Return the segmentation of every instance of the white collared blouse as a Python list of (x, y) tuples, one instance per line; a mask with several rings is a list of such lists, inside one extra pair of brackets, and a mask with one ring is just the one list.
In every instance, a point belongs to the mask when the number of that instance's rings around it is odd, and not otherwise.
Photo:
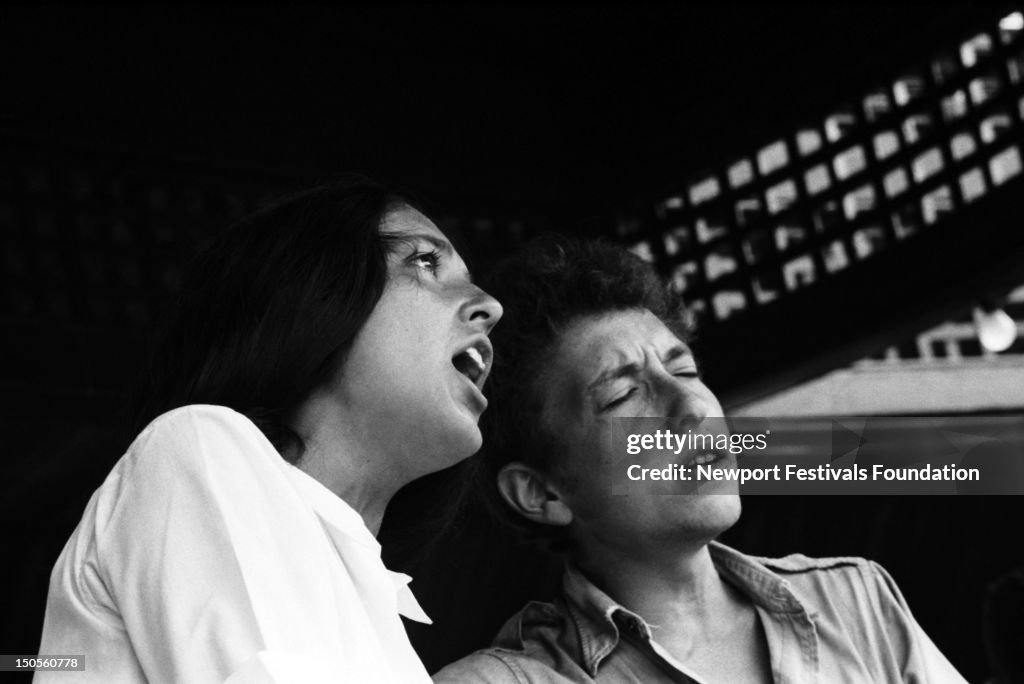
[(80, 522), (57, 561), (51, 577), (40, 653), (84, 655), (84, 672), (37, 672), (34, 682), (261, 682), (362, 682), (406, 684), (430, 680), (411, 645), (399, 616), (430, 623), (408, 588), (410, 577), (386, 570), (379, 544), (356, 511), (310, 476), (285, 461), (257, 427), (243, 415), (221, 406), (195, 405), (176, 409), (157, 418), (138, 436), (91, 499)]

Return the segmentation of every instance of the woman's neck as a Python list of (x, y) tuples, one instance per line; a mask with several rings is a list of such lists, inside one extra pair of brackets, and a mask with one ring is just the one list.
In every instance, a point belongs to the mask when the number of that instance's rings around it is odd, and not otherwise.
[(376, 536), (380, 528), (386, 507), (397, 491), (410, 480), (381, 449), (374, 446), (371, 429), (361, 430), (357, 422), (340, 419), (336, 413), (310, 402), (299, 411), (294, 422), (294, 428), (303, 441), (303, 448), (297, 466), (326, 487), (360, 514), (369, 530)]
[(366, 526), (374, 536), (378, 534), (387, 505), (401, 485), (380, 476), (369, 462), (370, 458), (353, 457), (347, 448), (335, 446), (329, 451), (308, 444), (297, 465), (301, 470), (315, 479), (348, 504), (362, 517)]

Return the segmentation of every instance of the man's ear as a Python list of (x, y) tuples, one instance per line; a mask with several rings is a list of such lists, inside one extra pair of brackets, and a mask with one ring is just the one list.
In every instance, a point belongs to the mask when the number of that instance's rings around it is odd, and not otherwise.
[(551, 478), (535, 469), (518, 462), (512, 462), (501, 469), (497, 476), (497, 486), (504, 500), (518, 513), (531, 521), (543, 524), (563, 526), (568, 525), (572, 520), (572, 512), (562, 496), (556, 484), (552, 482)]

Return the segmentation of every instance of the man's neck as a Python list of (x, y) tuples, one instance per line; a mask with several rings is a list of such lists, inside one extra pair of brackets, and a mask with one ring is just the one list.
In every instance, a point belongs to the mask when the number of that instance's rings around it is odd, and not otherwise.
[(652, 628), (652, 637), (681, 661), (690, 661), (706, 647), (735, 632), (738, 625), (756, 620), (752, 603), (736, 589), (723, 581), (714, 565), (707, 544), (703, 544), (670, 553), (663, 550), (653, 550), (648, 554), (594, 554), (573, 559), (588, 578), (619, 604), (642, 617)]
[(717, 572), (706, 543), (692, 548), (676, 552), (654, 551), (647, 555), (601, 553), (599, 562), (595, 562), (596, 553), (574, 559), (586, 576), (619, 604), (643, 617), (649, 623), (655, 625), (674, 625), (686, 631), (690, 625), (695, 633), (701, 633), (718, 617), (729, 603), (729, 591)]

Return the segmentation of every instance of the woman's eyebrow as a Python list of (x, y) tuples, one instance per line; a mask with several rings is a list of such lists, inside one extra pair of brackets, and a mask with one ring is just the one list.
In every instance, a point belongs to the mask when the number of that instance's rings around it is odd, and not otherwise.
[(449, 241), (439, 238), (429, 233), (414, 232), (410, 233), (400, 233), (402, 237), (409, 240), (422, 240), (431, 244), (439, 251), (448, 256), (454, 255), (454, 249), (452, 245)]
[[(418, 240), (424, 241), (430, 244), (447, 258), (454, 258), (456, 252), (453, 246), (449, 241), (429, 233), (417, 232), (404, 232), (402, 233), (394, 233), (399, 237), (401, 241), (408, 243)], [(464, 279), (470, 284), (474, 283), (473, 275), (466, 267), (464, 275)]]

